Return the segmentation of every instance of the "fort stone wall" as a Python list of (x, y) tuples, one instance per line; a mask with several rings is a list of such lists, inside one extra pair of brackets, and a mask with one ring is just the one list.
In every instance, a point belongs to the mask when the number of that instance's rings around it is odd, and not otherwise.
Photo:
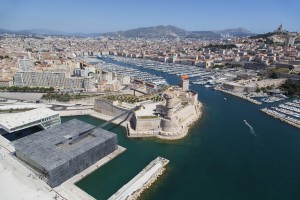
[[(126, 109), (121, 108), (114, 105), (112, 101), (110, 101), (102, 99), (95, 99), (94, 108), (94, 110), (103, 114), (110, 116), (115, 117), (127, 111)], [(120, 117), (120, 119), (129, 121), (131, 118), (133, 114), (131, 113), (127, 114), (129, 115), (124, 115)]]
[(154, 131), (159, 129), (160, 128), (160, 124), (161, 120), (159, 117), (155, 118), (139, 118), (135, 116), (132, 119), (132, 127), (133, 127), (135, 131)]

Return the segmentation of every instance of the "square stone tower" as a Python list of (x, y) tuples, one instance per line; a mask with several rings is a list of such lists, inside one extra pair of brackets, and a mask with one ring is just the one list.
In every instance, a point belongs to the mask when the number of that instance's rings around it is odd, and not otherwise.
[(186, 91), (189, 90), (189, 77), (185, 75), (181, 76), (180, 75), (179, 84), (179, 85), (182, 89), (182, 91)]

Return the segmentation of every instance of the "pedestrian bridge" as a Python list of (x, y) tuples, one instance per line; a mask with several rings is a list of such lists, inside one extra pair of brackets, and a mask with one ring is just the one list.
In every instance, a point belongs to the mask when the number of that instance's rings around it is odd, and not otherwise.
[(126, 111), (125, 111), (117, 116), (113, 117), (112, 119), (108, 121), (103, 124), (102, 124), (98, 127), (102, 127), (101, 128), (111, 123), (117, 119), (123, 116), (132, 112), (133, 112), (141, 107), (143, 107), (143, 105), (150, 103), (152, 102), (149, 100), (146, 101), (142, 102), (141, 104), (133, 108)]
[(99, 127), (101, 128), (111, 123), (121, 117), (132, 112), (140, 107), (141, 106), (137, 106), (133, 108), (124, 112), (117, 116), (111, 119), (103, 124), (102, 123)]

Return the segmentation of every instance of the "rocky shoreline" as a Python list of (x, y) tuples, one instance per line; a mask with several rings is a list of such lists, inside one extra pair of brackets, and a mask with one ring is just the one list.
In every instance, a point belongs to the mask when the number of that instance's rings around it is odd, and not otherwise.
[(141, 189), (132, 194), (133, 195), (129, 198), (127, 199), (130, 200), (135, 200), (139, 198), (143, 192), (147, 189), (162, 175), (166, 169), (167, 168), (162, 168), (160, 172), (153, 176)]
[(111, 200), (117, 200), (121, 199), (134, 200), (138, 199), (142, 193), (152, 185), (163, 173), (166, 169), (165, 167), (169, 162), (170, 161), (166, 159), (161, 157), (158, 157), (152, 161), (138, 174), (126, 184), (122, 187), (114, 194), (108, 199)]

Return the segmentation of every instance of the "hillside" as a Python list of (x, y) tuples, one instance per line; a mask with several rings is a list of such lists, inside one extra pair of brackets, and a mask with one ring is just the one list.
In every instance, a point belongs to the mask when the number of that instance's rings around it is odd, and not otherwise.
[(300, 43), (300, 34), (295, 32), (289, 32), (286, 31), (282, 32), (269, 32), (264, 34), (260, 34), (253, 36), (249, 37), (252, 39), (260, 39), (260, 38), (265, 40), (269, 43), (271, 44), (274, 43), (284, 43), (288, 37), (294, 37), (295, 39), (295, 43)]
[(122, 31), (103, 33), (69, 33), (57, 31), (54, 31), (46, 29), (35, 29), (25, 30), (13, 31), (2, 29), (0, 29), (0, 34), (4, 34), (6, 33), (10, 34), (23, 35), (37, 35), (50, 36), (48, 35), (57, 36), (68, 36), (91, 37), (96, 37), (100, 36), (113, 37), (117, 37), (140, 38), (169, 38), (173, 39), (182, 38), (188, 38), (211, 39), (218, 39), (222, 38), (222, 35), (229, 34), (230, 36), (234, 36), (241, 37), (255, 35), (255, 34), (248, 30), (243, 28), (237, 28), (229, 29), (218, 31), (190, 31), (170, 25), (165, 26), (159, 25), (160, 26), (145, 27), (133, 29)]
[(46, 29), (38, 29), (22, 30), (12, 31), (10, 30), (0, 29), (0, 35), (3, 34), (11, 34), (28, 36), (29, 35), (38, 36), (36, 35), (49, 36), (68, 36), (85, 37), (96, 37), (100, 36), (100, 33), (71, 33), (56, 31), (54, 31)]
[(228, 34), (232, 36), (238, 37), (242, 37), (253, 36), (257, 34), (253, 33), (250, 31), (244, 28), (239, 27), (239, 28), (226, 29), (224, 30), (216, 31), (216, 33), (223, 34)]
[(219, 33), (218, 33), (211, 31), (194, 31), (190, 32), (187, 36), (187, 38), (194, 38), (209, 39), (219, 39), (221, 38), (221, 34)]
[(171, 25), (165, 26), (160, 25), (160, 26), (149, 27), (145, 27), (123, 31), (113, 32), (101, 34), (104, 36), (127, 37), (131, 37), (150, 38), (170, 38), (185, 37), (188, 35), (188, 31), (185, 30)]
[(114, 37), (127, 37), (150, 38), (188, 38), (215, 39), (219, 39), (222, 37), (221, 34), (229, 34), (230, 36), (234, 36), (241, 37), (255, 35), (255, 34), (248, 30), (243, 28), (237, 28), (229, 29), (218, 31), (189, 31), (173, 26), (169, 25), (165, 26), (159, 25), (161, 26), (145, 27), (124, 31), (112, 32), (102, 34), (103, 36)]

